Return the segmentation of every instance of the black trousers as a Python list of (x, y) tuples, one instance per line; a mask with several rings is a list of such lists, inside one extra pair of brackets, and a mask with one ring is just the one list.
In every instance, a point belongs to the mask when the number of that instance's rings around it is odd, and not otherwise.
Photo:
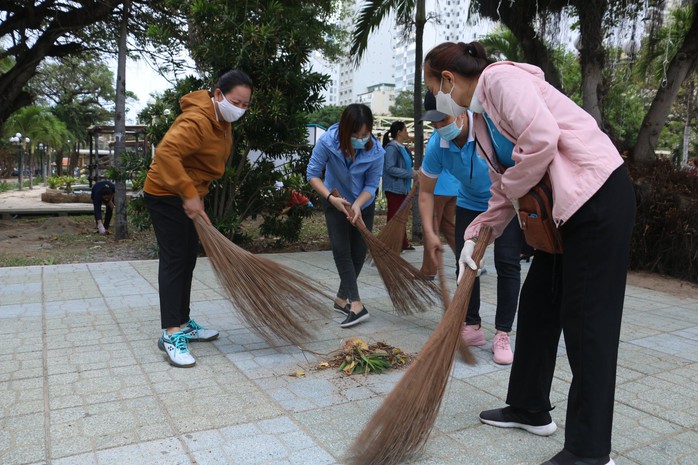
[(619, 167), (596, 194), (579, 209), (562, 227), (564, 255), (553, 255), (536, 251), (521, 292), (515, 350), (506, 402), (512, 406), (533, 411), (551, 410), (549, 397), (555, 366), (559, 337), (563, 333), (572, 376), (568, 399), (565, 436), (565, 448), (576, 455), (584, 457), (600, 457), (610, 453), (617, 359), (631, 235), (635, 217), (635, 197), (625, 167)]
[[(497, 273), (497, 302), (495, 318), (495, 328), (500, 331), (511, 332), (516, 313), (520, 287), (520, 252), (522, 237), (522, 232), (516, 218), (514, 218), (505, 229), (500, 237), (494, 241), (494, 262)], [(456, 244), (456, 275), (459, 271), (458, 259), (464, 246), (464, 235), (467, 228), (481, 212), (457, 207), (456, 212), (455, 240)], [(471, 295), (465, 321), (467, 325), (481, 325), (480, 308), (480, 280), (478, 276), (475, 281)]]
[[(337, 293), (337, 297), (354, 301), (360, 299), (357, 280), (363, 266), (367, 251), (367, 247), (358, 229), (347, 220), (345, 213), (338, 210), (327, 202), (323, 200), (326, 222), (334, 260), (340, 279), (340, 285)], [(362, 217), (367, 229), (372, 230), (374, 220), (375, 202), (362, 210)]]
[(190, 318), (190, 299), (192, 279), (198, 253), (199, 241), (193, 222), (188, 218), (184, 212), (181, 198), (174, 196), (156, 196), (144, 194), (145, 203), (150, 212), (153, 225), (159, 249), (159, 271), (158, 275), (161, 321), (161, 328), (165, 328), (179, 326), (188, 322)]

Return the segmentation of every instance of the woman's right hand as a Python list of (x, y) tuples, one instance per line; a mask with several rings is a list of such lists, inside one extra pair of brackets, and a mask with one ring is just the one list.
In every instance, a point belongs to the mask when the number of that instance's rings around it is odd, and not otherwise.
[(199, 197), (194, 197), (187, 199), (183, 199), (183, 208), (186, 215), (193, 221), (200, 219), (205, 223), (209, 225), (212, 224), (204, 209), (204, 205), (203, 198)]
[(443, 252), (443, 247), (440, 238), (434, 232), (430, 231), (431, 232), (424, 231), (424, 247), (426, 251), (431, 257), (434, 263), (438, 263), (438, 252)]
[(345, 206), (351, 207), (351, 204), (346, 200), (342, 197), (339, 197), (334, 195), (330, 195), (328, 199), (328, 202), (335, 208), (341, 212), (346, 214)]

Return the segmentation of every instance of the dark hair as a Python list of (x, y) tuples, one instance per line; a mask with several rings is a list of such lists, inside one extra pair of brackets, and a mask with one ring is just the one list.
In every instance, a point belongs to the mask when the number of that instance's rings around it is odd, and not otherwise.
[(425, 69), (434, 77), (441, 78), (442, 71), (451, 71), (468, 78), (478, 77), (486, 67), (495, 61), (488, 58), (485, 48), (480, 42), (463, 43), (445, 42), (434, 47), (426, 56), (424, 61)]
[(397, 133), (403, 130), (406, 126), (403, 121), (394, 121), (391, 125), (389, 129), (385, 134), (382, 141), (383, 146), (387, 145), (391, 139), (395, 139)]
[[(343, 111), (340, 118), (338, 131), (339, 141), (339, 148), (344, 155), (354, 157), (355, 151), (351, 144), (351, 140), (352, 134), (360, 130), (363, 126), (367, 126), (371, 132), (373, 125), (373, 116), (369, 107), (363, 104), (350, 104)], [(365, 147), (367, 149), (373, 148), (373, 141), (371, 137)]]
[(114, 191), (109, 186), (105, 186), (100, 190), (100, 194), (101, 196), (110, 195), (114, 194)]
[(226, 94), (236, 87), (241, 86), (248, 87), (252, 92), (253, 88), (253, 84), (251, 79), (245, 72), (237, 70), (231, 70), (220, 75), (216, 83), (216, 88), (219, 88), (223, 94)]

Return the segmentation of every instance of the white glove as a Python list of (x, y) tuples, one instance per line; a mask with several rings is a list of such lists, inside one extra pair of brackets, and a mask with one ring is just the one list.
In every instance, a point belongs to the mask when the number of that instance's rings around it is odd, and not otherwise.
[[(475, 250), (475, 242), (468, 239), (463, 246), (463, 250), (461, 250), (460, 255), (458, 259), (458, 268), (464, 271), (466, 266), (470, 267), (471, 270), (478, 270), (477, 264), (473, 258), (473, 253)], [(458, 273), (458, 280), (459, 284), (465, 273), (460, 272), (462, 273)]]
[[(475, 262), (472, 257), (475, 247), (475, 242), (471, 240), (466, 240), (458, 261), (460, 270), (464, 270), (466, 266), (477, 272), (476, 276), (479, 276), (481, 271)], [(461, 271), (458, 277), (457, 283), (461, 283), (460, 282), (465, 274)], [(484, 258), (481, 264), (484, 263)]]
[(101, 223), (99, 223), (98, 226), (98, 230), (100, 235), (104, 235), (106, 234), (106, 230), (103, 224)]

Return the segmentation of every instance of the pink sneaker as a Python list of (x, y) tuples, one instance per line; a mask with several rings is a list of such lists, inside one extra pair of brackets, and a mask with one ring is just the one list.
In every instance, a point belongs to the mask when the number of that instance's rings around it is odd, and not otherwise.
[(475, 326), (463, 324), (461, 332), (461, 338), (466, 346), (481, 346), (485, 344), (485, 339), (484, 332), (481, 326), (475, 330)]
[(513, 353), (510, 346), (510, 342), (508, 334), (504, 332), (497, 332), (493, 339), (492, 346), (492, 350), (494, 354), (493, 359), (495, 363), (505, 365), (512, 364), (513, 360)]

